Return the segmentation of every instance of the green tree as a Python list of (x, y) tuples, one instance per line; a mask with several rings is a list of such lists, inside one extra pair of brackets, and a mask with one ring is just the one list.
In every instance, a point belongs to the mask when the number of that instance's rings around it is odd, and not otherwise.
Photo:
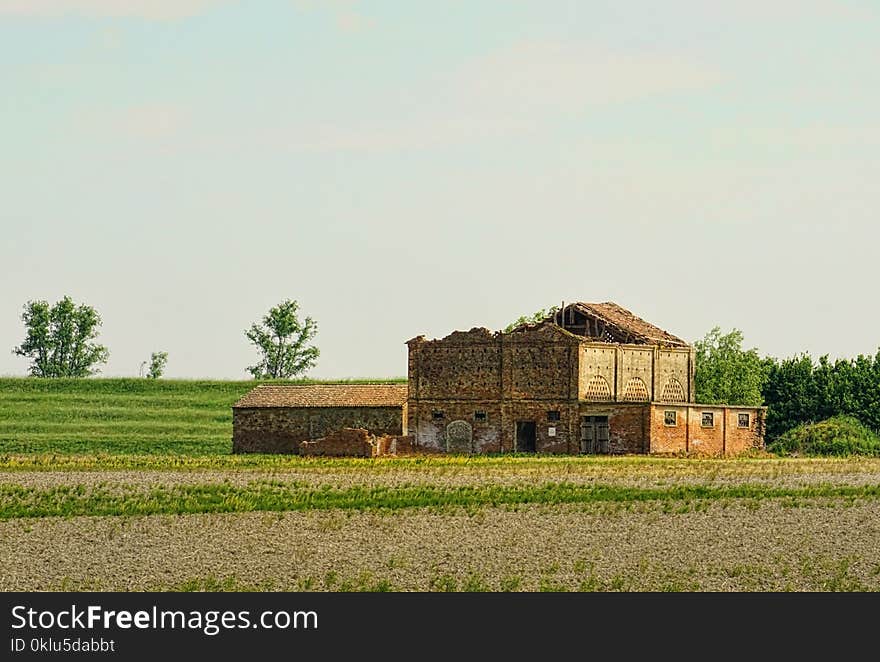
[(102, 320), (94, 308), (83, 304), (77, 306), (69, 296), (65, 296), (62, 300), (51, 306), (46, 300), (27, 301), (21, 318), (26, 328), (26, 336), (22, 344), (13, 349), (13, 353), (31, 359), (30, 375), (40, 377), (86, 377), (99, 372), (97, 366), (107, 361), (110, 351), (104, 346), (93, 342), (97, 337)]
[(317, 333), (317, 325), (311, 317), (306, 317), (302, 324), (297, 315), (299, 304), (292, 300), (286, 300), (269, 310), (260, 324), (254, 323), (245, 333), (247, 337), (259, 350), (261, 354), (260, 362), (247, 368), (255, 379), (287, 379), (301, 374), (315, 365), (320, 353), (318, 348), (308, 344)]
[(695, 384), (696, 400), (701, 403), (758, 406), (763, 404), (762, 390), (767, 381), (771, 363), (760, 356), (755, 348), (747, 350), (742, 349), (743, 333), (736, 328), (726, 334), (722, 334), (720, 327), (715, 327), (701, 340), (695, 342), (696, 358)]
[(860, 355), (853, 359), (838, 359), (832, 363), (826, 354), (815, 361), (807, 353), (772, 363), (764, 390), (764, 399), (768, 406), (767, 427), (767, 437), (772, 440), (802, 424), (815, 423), (841, 415), (854, 417), (876, 432), (880, 432), (880, 351), (874, 356)]
[(168, 357), (168, 353), (161, 351), (151, 353), (147, 375), (148, 378), (157, 379), (161, 377), (164, 372)]
[(773, 439), (803, 423), (822, 420), (819, 405), (820, 399), (814, 373), (814, 364), (810, 355), (805, 353), (779, 361), (774, 361), (769, 370), (768, 380), (763, 389), (764, 400), (768, 407), (767, 422), (767, 438)]
[(504, 328), (504, 333), (508, 333), (519, 326), (529, 324), (536, 324), (554, 315), (559, 309), (556, 305), (548, 309), (542, 309), (530, 316), (522, 316)]

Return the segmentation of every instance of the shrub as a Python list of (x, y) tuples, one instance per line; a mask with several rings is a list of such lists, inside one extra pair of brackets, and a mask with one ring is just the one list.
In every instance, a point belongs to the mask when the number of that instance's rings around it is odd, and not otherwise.
[(791, 455), (824, 456), (829, 455), (841, 456), (854, 455), (880, 456), (880, 437), (854, 417), (848, 416), (836, 416), (820, 422), (801, 425), (785, 433), (768, 446), (768, 450), (777, 453)]

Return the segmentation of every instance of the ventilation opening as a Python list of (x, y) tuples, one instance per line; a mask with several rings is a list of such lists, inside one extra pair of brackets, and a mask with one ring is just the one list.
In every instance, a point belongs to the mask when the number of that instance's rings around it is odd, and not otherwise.
[(686, 398), (683, 386), (677, 379), (671, 378), (664, 386), (661, 395), (661, 401), (666, 402), (684, 402)]
[(639, 378), (633, 378), (626, 383), (622, 399), (625, 401), (649, 401), (649, 396), (647, 388), (644, 382)]
[(610, 386), (606, 380), (600, 376), (595, 376), (587, 383), (585, 395), (585, 400), (596, 401), (611, 401), (612, 399)]

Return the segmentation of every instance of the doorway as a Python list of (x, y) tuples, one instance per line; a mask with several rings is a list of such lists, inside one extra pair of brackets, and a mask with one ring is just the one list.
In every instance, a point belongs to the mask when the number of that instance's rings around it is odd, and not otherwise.
[(589, 454), (607, 454), (610, 452), (609, 445), (609, 429), (608, 416), (583, 416), (581, 424), (581, 452)]
[(516, 441), (515, 452), (536, 453), (536, 425), (535, 421), (516, 421)]

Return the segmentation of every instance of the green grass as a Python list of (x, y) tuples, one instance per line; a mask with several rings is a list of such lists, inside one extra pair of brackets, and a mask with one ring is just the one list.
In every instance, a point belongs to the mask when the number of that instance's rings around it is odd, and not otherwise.
[[(12, 453), (39, 454), (181, 454), (190, 456), (228, 454), (231, 450), (232, 422), (231, 405), (260, 382), (251, 380), (243, 381), (154, 380), (129, 378), (113, 379), (68, 379), (0, 378), (0, 455)], [(309, 380), (272, 382), (286, 384), (387, 382), (406, 381), (402, 379), (343, 380), (324, 382)]]
[(26, 517), (140, 515), (172, 514), (305, 511), (337, 509), (348, 510), (396, 510), (412, 508), (464, 508), (510, 506), (533, 504), (584, 504), (600, 502), (634, 502), (655, 501), (683, 504), (723, 499), (786, 499), (790, 505), (801, 499), (832, 498), (877, 498), (880, 494), (880, 485), (856, 486), (819, 485), (794, 488), (780, 488), (752, 485), (718, 487), (700, 486), (677, 486), (666, 488), (638, 488), (604, 485), (587, 486), (564, 483), (553, 483), (530, 487), (517, 487), (493, 485), (445, 487), (429, 485), (379, 486), (356, 486), (344, 488), (312, 487), (302, 484), (271, 481), (256, 481), (246, 486), (221, 484), (154, 487), (150, 489), (67, 486), (39, 489), (11, 484), (0, 485), (0, 520)]

